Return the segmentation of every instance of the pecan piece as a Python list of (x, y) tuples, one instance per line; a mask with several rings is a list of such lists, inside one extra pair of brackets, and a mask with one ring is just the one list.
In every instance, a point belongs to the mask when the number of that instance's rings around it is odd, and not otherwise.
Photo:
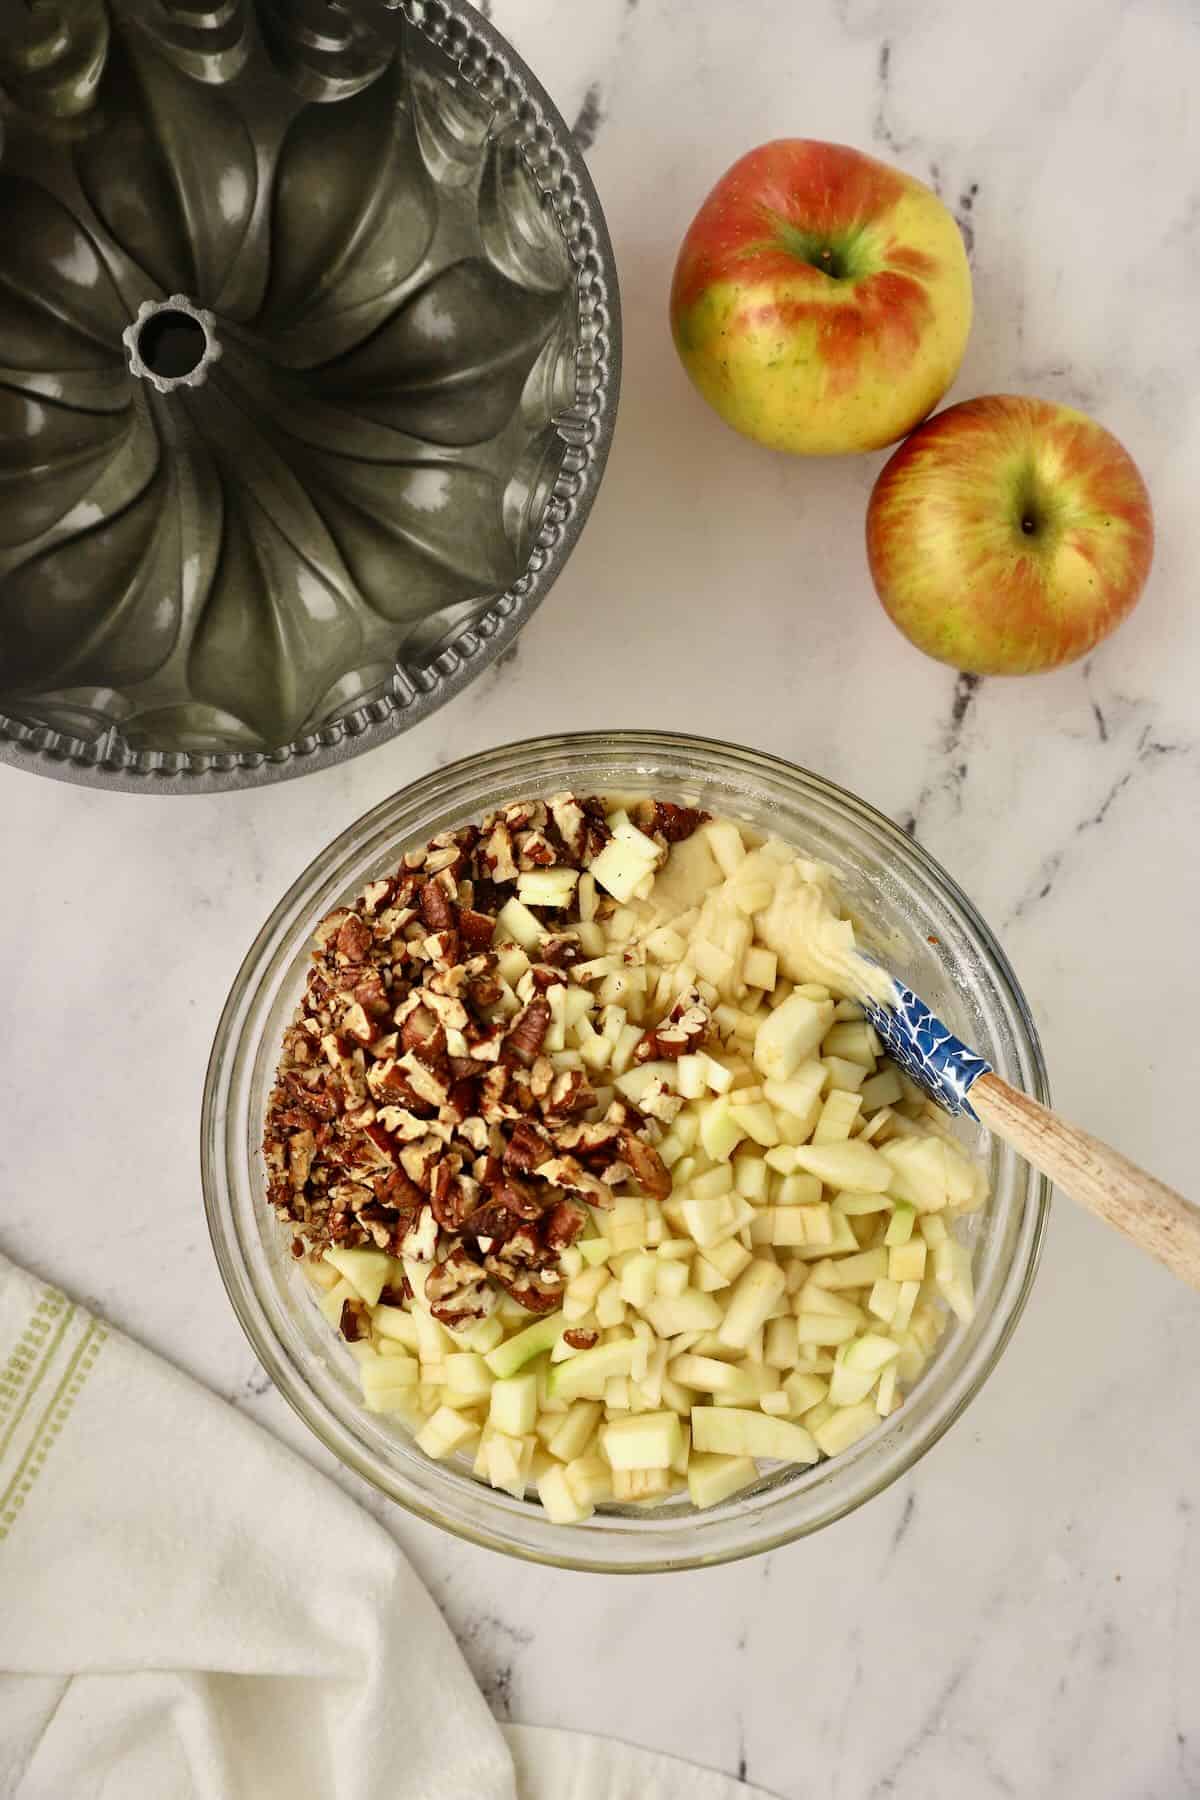
[(422, 916), (431, 933), (453, 932), (458, 928), (458, 909), (439, 880), (430, 880), (422, 887), (420, 895), (420, 910)]
[(706, 1040), (711, 1024), (711, 1012), (697, 990), (690, 989), (678, 999), (665, 1020), (645, 1033), (634, 1050), (634, 1060), (639, 1063), (655, 1060), (675, 1060), (700, 1048)]
[(336, 950), (338, 962), (345, 964), (359, 964), (365, 961), (372, 943), (371, 932), (361, 917), (354, 912), (347, 916), (337, 933)]
[(340, 1334), (346, 1342), (351, 1343), (360, 1341), (367, 1337), (369, 1330), (361, 1301), (349, 1298), (343, 1303), (339, 1325)]
[(515, 1219), (528, 1220), (539, 1218), (545, 1209), (545, 1203), (530, 1180), (512, 1174), (502, 1174), (498, 1179), (488, 1185), (492, 1200), (504, 1206)]
[(452, 1159), (447, 1159), (438, 1165), (434, 1171), (431, 1196), (431, 1208), (439, 1225), (448, 1232), (458, 1233), (466, 1220), (477, 1207), (479, 1186), (471, 1177), (462, 1175), (454, 1168)]
[(548, 1002), (540, 995), (529, 1002), (515, 1018), (504, 1042), (505, 1059), (530, 1067), (538, 1056), (551, 1021), (551, 1010)]
[(517, 1302), (531, 1312), (544, 1313), (552, 1310), (561, 1302), (564, 1280), (552, 1254), (541, 1246), (529, 1225), (521, 1225), (501, 1247), (485, 1255), (484, 1268)]
[(388, 997), (379, 971), (374, 968), (368, 968), (361, 977), (354, 990), (354, 1002), (371, 1018), (378, 1019), (386, 1017), (389, 1011)]
[(550, 1207), (543, 1217), (540, 1232), (541, 1240), (546, 1249), (559, 1254), (574, 1244), (582, 1232), (586, 1223), (586, 1217), (581, 1207), (568, 1200), (560, 1200)]
[(673, 1187), (670, 1173), (656, 1150), (630, 1130), (624, 1130), (621, 1135), (622, 1155), (632, 1170), (635, 1179), (650, 1197), (661, 1200), (669, 1196)]
[(637, 821), (645, 832), (660, 837), (669, 845), (677, 843), (693, 835), (697, 829), (709, 819), (710, 815), (699, 809), (682, 807), (662, 800), (652, 800), (641, 803), (636, 812)]
[(553, 1155), (553, 1146), (548, 1138), (531, 1122), (522, 1120), (517, 1123), (505, 1148), (503, 1159), (505, 1170), (525, 1174), (532, 1173)]
[(580, 1351), (592, 1348), (598, 1343), (598, 1331), (590, 1329), (571, 1328), (563, 1332), (563, 1341), (572, 1348)]
[(485, 1318), (495, 1305), (496, 1295), (488, 1285), (484, 1271), (459, 1244), (444, 1258), (435, 1264), (426, 1277), (425, 1294), (433, 1317), (449, 1330), (459, 1329), (471, 1322)]

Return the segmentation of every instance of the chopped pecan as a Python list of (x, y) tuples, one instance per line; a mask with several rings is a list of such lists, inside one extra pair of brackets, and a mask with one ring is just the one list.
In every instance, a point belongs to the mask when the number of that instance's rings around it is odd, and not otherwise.
[(369, 967), (361, 976), (354, 989), (354, 1001), (371, 1019), (381, 1019), (387, 1016), (390, 1010), (388, 997), (379, 970)]
[(543, 1163), (538, 1170), (539, 1177), (554, 1186), (580, 1195), (598, 1207), (609, 1208), (613, 1202), (612, 1189), (582, 1166), (577, 1159), (569, 1155), (558, 1155)]
[(546, 833), (540, 829), (530, 829), (518, 834), (515, 843), (519, 869), (524, 871), (553, 866), (557, 863), (558, 857), (555, 847)]
[(668, 1197), (671, 1193), (672, 1183), (670, 1173), (656, 1150), (630, 1130), (624, 1130), (621, 1139), (622, 1156), (632, 1169), (636, 1180), (650, 1197), (660, 1200)]
[(438, 933), (456, 931), (458, 922), (457, 908), (440, 880), (430, 880), (422, 887), (419, 901), (421, 914), (430, 932)]
[(361, 1341), (369, 1335), (369, 1328), (362, 1303), (355, 1299), (349, 1298), (344, 1301), (341, 1312), (339, 1326), (340, 1333), (344, 1340), (349, 1343)]
[(512, 836), (508, 826), (502, 819), (493, 826), (486, 839), (479, 847), (477, 855), (480, 866), (484, 868), (492, 881), (499, 884), (515, 881), (518, 871), (513, 852)]
[(545, 993), (552, 987), (566, 984), (568, 979), (564, 969), (545, 962), (533, 963), (522, 983), (527, 980), (534, 993)]
[(522, 1120), (516, 1124), (504, 1152), (503, 1160), (505, 1169), (513, 1172), (527, 1174), (536, 1170), (553, 1155), (553, 1144), (533, 1123)]
[(637, 822), (646, 833), (658, 836), (668, 844), (672, 845), (692, 836), (698, 828), (708, 820), (711, 815), (699, 809), (682, 807), (662, 800), (650, 800), (640, 804), (636, 811)]
[(555, 1265), (555, 1254), (543, 1248), (529, 1225), (523, 1225), (498, 1248), (485, 1256), (484, 1268), (520, 1305), (537, 1314), (553, 1310), (561, 1301), (564, 1282), (561, 1272)]
[(575, 1114), (589, 1110), (595, 1104), (595, 1094), (582, 1070), (568, 1069), (555, 1073), (551, 1086), (543, 1101), (543, 1113), (549, 1122), (563, 1120)]
[(480, 1186), (472, 1178), (462, 1174), (451, 1164), (458, 1159), (446, 1159), (434, 1169), (432, 1181), (431, 1207), (438, 1224), (448, 1232), (457, 1233), (477, 1206)]
[(586, 1217), (581, 1207), (568, 1200), (559, 1200), (544, 1213), (540, 1229), (541, 1241), (546, 1248), (559, 1254), (575, 1243), (585, 1227)]
[(336, 944), (337, 960), (343, 964), (359, 964), (365, 961), (370, 950), (372, 941), (371, 932), (358, 914), (350, 913), (345, 919), (337, 933)]
[(698, 991), (692, 988), (678, 999), (665, 1020), (644, 1034), (634, 1051), (634, 1060), (640, 1063), (655, 1060), (674, 1060), (701, 1047), (706, 1040), (711, 1026), (711, 1012)]
[(598, 1331), (591, 1329), (570, 1328), (563, 1332), (563, 1341), (572, 1348), (580, 1351), (592, 1348), (598, 1343)]
[(489, 1185), (491, 1199), (502, 1205), (517, 1219), (527, 1220), (539, 1218), (545, 1209), (545, 1202), (540, 1196), (538, 1190), (530, 1180), (514, 1174), (503, 1174)]
[(444, 1258), (433, 1265), (425, 1280), (425, 1297), (436, 1320), (450, 1330), (459, 1329), (471, 1322), (487, 1317), (496, 1302), (495, 1292), (489, 1287), (484, 1269), (475, 1262), (463, 1246), (458, 1245)]
[(515, 1018), (505, 1038), (504, 1049), (506, 1060), (515, 1061), (527, 1067), (531, 1066), (539, 1053), (551, 1021), (551, 1010), (548, 1002), (538, 995), (529, 1002)]

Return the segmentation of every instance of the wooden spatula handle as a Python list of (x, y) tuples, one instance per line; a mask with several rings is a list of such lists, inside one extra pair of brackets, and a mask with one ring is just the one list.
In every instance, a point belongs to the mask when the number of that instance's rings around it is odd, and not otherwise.
[(1172, 1273), (1200, 1290), (1200, 1207), (1132, 1163), (1119, 1152), (1062, 1119), (991, 1072), (971, 1084), (970, 1100), (981, 1121), (1074, 1199), (1163, 1263)]

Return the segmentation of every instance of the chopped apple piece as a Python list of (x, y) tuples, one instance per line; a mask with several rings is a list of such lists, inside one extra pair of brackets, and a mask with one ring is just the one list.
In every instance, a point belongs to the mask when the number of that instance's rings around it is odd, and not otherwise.
[(801, 1146), (792, 1150), (793, 1166), (816, 1176), (828, 1187), (866, 1192), (887, 1192), (892, 1178), (892, 1169), (880, 1152), (869, 1145), (853, 1140), (843, 1143), (831, 1143), (821, 1146)]
[(639, 1414), (601, 1426), (600, 1433), (602, 1451), (614, 1471), (626, 1470), (669, 1469), (679, 1450), (680, 1438), (680, 1419), (674, 1411), (666, 1410)]
[(566, 1323), (560, 1311), (535, 1320), (522, 1331), (500, 1344), (486, 1354), (485, 1361), (494, 1376), (501, 1379), (513, 1376), (531, 1359), (553, 1348)]
[(923, 1238), (918, 1237), (903, 1244), (891, 1248), (888, 1252), (886, 1275), (889, 1280), (898, 1283), (913, 1281), (919, 1282), (924, 1278), (927, 1252), (927, 1247)]
[(326, 1250), (325, 1258), (351, 1286), (368, 1307), (377, 1306), (383, 1287), (392, 1279), (396, 1266), (391, 1257), (382, 1251), (363, 1249), (345, 1249), (336, 1247)]
[(547, 1441), (547, 1449), (561, 1461), (569, 1463), (584, 1454), (601, 1419), (603, 1408), (601, 1402), (590, 1400), (579, 1400), (571, 1405), (566, 1415), (556, 1420), (553, 1431)]
[(570, 905), (578, 879), (578, 871), (560, 866), (520, 873), (517, 883), (517, 895), (520, 902), (529, 907), (563, 908)]
[(636, 1345), (631, 1337), (603, 1343), (580, 1353), (566, 1362), (555, 1365), (551, 1369), (547, 1385), (550, 1397), (568, 1401), (580, 1398), (604, 1399), (606, 1382), (613, 1378), (628, 1376), (632, 1366)]
[(456, 1352), (447, 1355), (444, 1364), (446, 1389), (470, 1403), (487, 1401), (492, 1390), (494, 1378), (482, 1355), (472, 1352)]
[(812, 1434), (822, 1453), (831, 1457), (850, 1447), (880, 1422), (874, 1402), (864, 1401), (858, 1404), (834, 1410), (823, 1422), (815, 1427)]
[(490, 1390), (489, 1423), (496, 1431), (512, 1437), (523, 1437), (533, 1431), (537, 1417), (538, 1379), (536, 1371), (526, 1371), (520, 1374), (494, 1380)]
[(861, 1106), (860, 1096), (835, 1086), (825, 1100), (812, 1135), (813, 1146), (836, 1144), (847, 1140), (858, 1117)]
[(690, 1331), (714, 1329), (722, 1322), (722, 1310), (718, 1302), (709, 1294), (691, 1289), (674, 1298), (657, 1297), (649, 1302), (643, 1311), (658, 1336), (668, 1338)]
[(758, 1473), (754, 1460), (747, 1456), (727, 1456), (693, 1453), (689, 1460), (687, 1471), (688, 1489), (692, 1504), (699, 1509), (707, 1509), (715, 1506), (749, 1486), (757, 1479)]
[(776, 1265), (760, 1258), (751, 1262), (739, 1277), (718, 1331), (721, 1342), (731, 1347), (746, 1347), (755, 1333), (763, 1324), (785, 1291), (786, 1279), (783, 1271)]
[(537, 1492), (543, 1508), (552, 1523), (569, 1525), (581, 1523), (591, 1516), (594, 1509), (592, 1503), (580, 1503), (570, 1485), (566, 1469), (559, 1465), (553, 1465), (545, 1470), (536, 1480)]
[(819, 1046), (832, 1018), (833, 1004), (816, 1002), (794, 991), (760, 1026), (754, 1042), (754, 1064), (769, 1081), (787, 1081)]
[(819, 1459), (818, 1444), (804, 1427), (782, 1419), (769, 1417), (758, 1411), (729, 1407), (693, 1407), (691, 1418), (694, 1449), (700, 1452), (811, 1464)]
[(433, 1459), (442, 1460), (474, 1441), (479, 1434), (479, 1425), (452, 1409), (442, 1405), (430, 1418), (415, 1440), (418, 1447)]

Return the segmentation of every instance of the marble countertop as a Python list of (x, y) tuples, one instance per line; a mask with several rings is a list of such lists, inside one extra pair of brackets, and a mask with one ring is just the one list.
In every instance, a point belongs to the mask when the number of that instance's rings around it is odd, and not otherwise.
[[(1195, 923), (1200, 914), (1200, 505), (1200, 111), (1200, 15), (1181, 0), (1017, 0), (992, 8), (927, 0), (758, 0), (741, 8), (706, 0), (495, 0), (494, 11), (586, 142), (621, 264), (627, 361), (616, 446), (590, 526), (551, 601), (476, 688), (401, 740), (345, 767), (260, 793), (172, 802), (93, 793), (0, 771), (2, 842), (22, 877), (0, 890), (8, 1002), (0, 1069), (9, 1125), (0, 1142), (0, 1248), (76, 1292), (320, 1461), (256, 1365), (217, 1280), (200, 1207), (195, 1142), (204, 1065), (224, 992), (262, 917), (313, 853), (364, 809), (433, 766), (537, 729), (658, 724), (739, 738), (823, 771), (906, 823), (971, 893), (1002, 939), (1037, 1013), (1059, 1106), (1180, 1187), (1197, 1192)], [(1053, 1794), (1061, 1800), (1165, 1800), (1200, 1791), (1200, 1543), (1195, 1496), (1200, 1480), (1200, 1301), (1060, 1200), (1035, 1293), (1015, 1340), (967, 1416), (908, 1478), (828, 1533), (756, 1562), (701, 1574), (624, 1580), (523, 1568), (391, 1515), (500, 1716), (607, 1732), (745, 1775), (789, 1800), (904, 1800)], [(921, 658), (894, 633), (871, 594), (861, 542), (865, 500), (882, 458), (795, 462), (741, 442), (701, 406), (676, 363), (664, 319), (676, 241), (712, 180), (747, 146), (782, 133), (829, 137), (873, 149), (939, 187), (972, 246), (978, 315), (956, 396), (1013, 388), (1085, 406), (1124, 438), (1148, 478), (1161, 530), (1155, 573), (1141, 609), (1087, 662), (1051, 677), (976, 683)]]

